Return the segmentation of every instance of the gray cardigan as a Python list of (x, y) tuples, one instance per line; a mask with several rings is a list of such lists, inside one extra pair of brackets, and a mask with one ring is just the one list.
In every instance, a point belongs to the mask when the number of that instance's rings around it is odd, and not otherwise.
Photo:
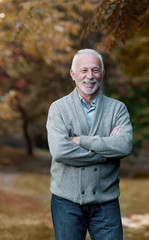
[[(47, 127), (49, 148), (52, 156), (51, 175), (51, 192), (56, 195), (80, 204), (101, 203), (112, 200), (118, 197), (120, 193), (119, 186), (119, 177), (120, 159), (130, 154), (132, 149), (132, 126), (131, 126), (129, 114), (125, 105), (121, 102), (103, 95), (101, 89), (99, 96), (95, 112), (91, 129), (89, 127), (86, 117), (76, 90), (76, 89), (68, 95), (54, 102), (50, 107), (47, 122)], [(120, 126), (121, 131), (119, 135), (115, 136), (109, 136), (115, 126)], [(68, 139), (71, 136), (80, 136), (80, 147)]]

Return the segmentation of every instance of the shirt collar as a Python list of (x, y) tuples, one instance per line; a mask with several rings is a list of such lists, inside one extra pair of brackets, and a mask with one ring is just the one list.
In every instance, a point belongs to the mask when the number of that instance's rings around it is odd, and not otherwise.
[[(96, 107), (97, 101), (99, 97), (99, 92), (95, 99), (91, 102), (91, 107)], [(88, 108), (90, 108), (82, 96), (81, 97), (77, 91), (77, 93), (81, 102), (85, 104), (87, 107)]]

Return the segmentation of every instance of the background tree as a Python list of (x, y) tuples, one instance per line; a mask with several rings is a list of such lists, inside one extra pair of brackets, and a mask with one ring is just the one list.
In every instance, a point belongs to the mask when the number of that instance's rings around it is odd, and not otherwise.
[(149, 4), (147, 0), (140, 1), (132, 0), (128, 1), (126, 0), (101, 0), (95, 12), (95, 14), (88, 27), (89, 30), (97, 31), (99, 28), (104, 32), (104, 37), (98, 45), (99, 48), (110, 51), (115, 63), (115, 69), (108, 82), (106, 88), (109, 95), (117, 98), (125, 102), (129, 109), (134, 130), (134, 143), (137, 148), (141, 146), (143, 142), (148, 142), (149, 136), (149, 129), (148, 125), (149, 119), (149, 99), (148, 95), (149, 85), (149, 72), (148, 68), (149, 60), (148, 56), (149, 48), (149, 33), (148, 29), (149, 25)]
[[(74, 49), (85, 42), (80, 40), (81, 28), (87, 23), (86, 19), (86, 15), (91, 15), (94, 4), (93, 5), (80, 1), (80, 4), (67, 1), (19, 1), (7, 1), (1, 3), (1, 8), (3, 11), (3, 17), (1, 23), (1, 45), (0, 60), (2, 69), (8, 77), (4, 81), (0, 78), (1, 88), (1, 94), (3, 95), (7, 93), (11, 90), (15, 90), (17, 94), (11, 102), (12, 109), (18, 113), (22, 122), (22, 127), (26, 141), (29, 154), (32, 154), (32, 141), (35, 136), (40, 136), (45, 134), (45, 125), (48, 108), (51, 102), (69, 92), (73, 86), (69, 76), (70, 61), (74, 53)], [(89, 46), (93, 40), (93, 38), (89, 41)]]
[[(138, 29), (143, 29), (144, 24), (148, 25), (147, 21), (148, 17), (148, 0), (139, 1), (113, 0), (89, 1), (78, 0), (78, 2), (62, 0), (55, 1), (49, 0), (43, 0), (39, 1), (33, 0), (8, 0), (0, 2), (0, 69), (1, 73), (0, 80), (1, 87), (0, 92), (2, 97), (13, 89), (17, 94), (11, 101), (11, 106), (14, 111), (18, 113), (17, 118), (18, 126), (20, 126), (20, 120), (26, 139), (28, 152), (32, 153), (32, 144), (35, 137), (46, 137), (45, 125), (48, 108), (51, 102), (60, 97), (66, 94), (72, 90), (73, 84), (69, 76), (69, 69), (74, 52), (80, 48), (88, 47), (96, 49), (104, 53), (104, 58), (106, 70), (105, 83), (107, 93), (111, 96), (115, 96), (125, 102), (129, 108), (136, 131), (136, 137), (137, 141), (144, 138), (143, 132), (146, 133), (147, 126), (148, 112), (147, 107), (148, 101), (146, 96), (147, 92), (145, 88), (140, 90), (141, 83), (147, 84), (147, 71), (144, 63), (147, 57), (142, 47), (137, 51), (137, 41), (132, 38)], [(145, 59), (140, 61), (138, 72), (142, 75), (134, 75), (135, 71), (135, 67), (128, 67), (127, 61), (132, 64), (131, 58), (132, 54), (138, 52), (137, 59)], [(147, 26), (144, 35), (140, 31), (135, 39), (140, 39), (147, 48), (148, 43)], [(130, 51), (131, 40), (127, 44), (126, 39), (132, 39), (134, 44)], [(139, 129), (136, 118), (142, 121)], [(132, 107), (131, 102), (135, 102), (135, 108)], [(110, 55), (107, 53), (107, 49), (111, 51)], [(120, 43), (125, 43), (125, 46)], [(143, 114), (145, 121), (142, 117)]]
[(137, 0), (101, 0), (98, 5), (93, 18), (90, 23), (88, 27), (89, 31), (91, 28), (93, 31), (97, 31), (100, 28), (103, 32), (106, 37), (105, 38), (102, 42), (103, 43), (99, 43), (99, 47), (103, 47), (105, 49), (112, 50), (116, 47), (118, 46), (119, 42), (125, 43), (126, 41), (134, 35), (146, 20), (148, 17), (148, 9), (149, 5), (148, 0), (141, 0), (143, 1)]

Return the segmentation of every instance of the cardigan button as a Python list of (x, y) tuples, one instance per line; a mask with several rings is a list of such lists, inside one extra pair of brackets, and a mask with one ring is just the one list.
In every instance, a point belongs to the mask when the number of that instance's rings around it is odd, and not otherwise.
[(85, 193), (84, 189), (82, 192), (83, 196)]
[(97, 171), (97, 168), (94, 168), (94, 171)]

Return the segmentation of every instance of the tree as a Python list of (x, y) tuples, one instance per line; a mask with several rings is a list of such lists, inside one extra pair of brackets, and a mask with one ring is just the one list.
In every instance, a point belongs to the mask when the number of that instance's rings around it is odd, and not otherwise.
[(98, 5), (97, 9), (94, 16), (89, 25), (88, 30), (93, 29), (91, 30), (95, 31), (99, 29), (102, 30), (106, 37), (100, 44), (99, 42), (99, 47), (101, 47), (104, 49), (108, 50), (112, 50), (117, 47), (119, 42), (123, 42), (124, 43), (136, 33), (139, 28), (140, 28), (147, 18), (148, 14), (148, 6), (149, 8), (148, 0), (141, 0), (143, 1), (137, 0), (101, 0)]
[(149, 138), (149, 129), (148, 125), (149, 119), (149, 100), (148, 93), (149, 89), (148, 68), (149, 60), (148, 56), (149, 44), (149, 38), (148, 33), (149, 21), (148, 10), (149, 5), (147, 0), (140, 1), (138, 0), (110, 0), (112, 1), (105, 0), (101, 0), (96, 11), (96, 13), (87, 29), (95, 31), (100, 28), (104, 32), (105, 36), (98, 45), (98, 49), (110, 50), (114, 58), (116, 68), (113, 75), (107, 84), (107, 88), (109, 95), (114, 96), (125, 102), (129, 109), (134, 129), (134, 142), (137, 147), (143, 145), (141, 144)]
[(149, 62), (148, 54), (149, 50), (149, 37), (148, 33), (149, 19), (148, 17), (141, 28), (133, 38), (126, 42), (126, 44), (121, 46), (118, 53), (118, 60), (120, 63), (121, 68), (127, 75), (128, 90), (128, 94), (125, 99), (131, 111), (132, 115), (132, 121), (134, 128), (134, 135), (136, 144), (142, 144), (149, 139), (149, 124), (148, 126), (149, 118), (149, 98), (148, 94), (149, 88), (149, 72), (148, 68)]
[(29, 155), (32, 153), (32, 136), (35, 134), (39, 135), (42, 131), (41, 126), (41, 122), (45, 123), (48, 108), (51, 102), (69, 92), (72, 87), (72, 83), (68, 77), (70, 65), (70, 60), (72, 57), (74, 52), (74, 48), (79, 46), (80, 42), (79, 36), (82, 28), (85, 22), (86, 14), (90, 15), (95, 4), (90, 4), (80, 0), (79, 4), (68, 1), (49, 1), (45, 0), (39, 1), (21, 1), (19, 0), (0, 2), (0, 6), (3, 11), (0, 28), (1, 32), (0, 39), (0, 48), (4, 50), (0, 52), (0, 63), (3, 70), (8, 77), (4, 82), (0, 77), (1, 91), (2, 96), (6, 94), (11, 90), (15, 90), (17, 94), (11, 101), (11, 106), (14, 111), (19, 113), (22, 123), (22, 127), (26, 141)]

